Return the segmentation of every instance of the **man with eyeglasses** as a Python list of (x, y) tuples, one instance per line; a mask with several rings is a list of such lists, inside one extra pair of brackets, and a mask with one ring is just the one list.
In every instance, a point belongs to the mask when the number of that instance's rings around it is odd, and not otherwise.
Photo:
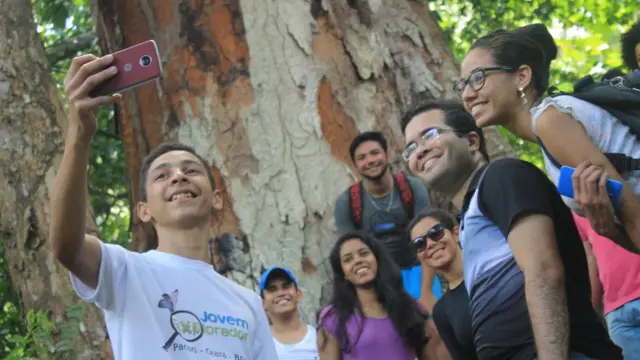
[(335, 217), (337, 232), (341, 234), (360, 229), (370, 232), (383, 243), (396, 263), (402, 270), (404, 286), (408, 293), (418, 300), (423, 295), (434, 303), (441, 294), (441, 285), (434, 273), (424, 274), (413, 252), (408, 245), (405, 228), (415, 214), (430, 207), (428, 192), (424, 184), (417, 178), (399, 173), (393, 174), (389, 164), (387, 140), (381, 132), (373, 131), (360, 134), (352, 142), (349, 149), (351, 159), (362, 180), (352, 185), (337, 198), (335, 209)]
[(401, 124), (406, 144), (403, 156), (412, 172), (435, 190), (447, 194), (461, 211), (460, 240), (463, 251), (464, 282), (468, 292), (473, 336), (479, 359), (622, 359), (621, 352), (610, 340), (591, 305), (589, 278), (585, 252), (570, 211), (564, 204), (554, 185), (543, 172), (530, 163), (516, 159), (501, 159), (490, 163), (482, 130), (478, 128), (472, 116), (457, 102), (439, 101), (422, 104), (404, 114)]

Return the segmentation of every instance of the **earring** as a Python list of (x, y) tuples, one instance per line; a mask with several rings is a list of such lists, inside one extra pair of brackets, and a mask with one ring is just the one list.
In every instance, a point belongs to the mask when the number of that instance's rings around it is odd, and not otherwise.
[(523, 105), (526, 105), (528, 103), (528, 99), (527, 99), (523, 90), (523, 88), (520, 88), (519, 90), (520, 96), (521, 102), (522, 100)]

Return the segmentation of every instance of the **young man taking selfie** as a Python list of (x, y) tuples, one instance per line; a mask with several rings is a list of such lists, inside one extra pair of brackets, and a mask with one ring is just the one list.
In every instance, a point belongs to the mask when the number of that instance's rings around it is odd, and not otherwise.
[(105, 313), (105, 320), (116, 360), (160, 359), (202, 359), (273, 360), (276, 355), (266, 316), (259, 296), (216, 273), (208, 261), (208, 241), (216, 212), (221, 209), (222, 201), (206, 161), (190, 147), (178, 144), (164, 144), (152, 150), (144, 160), (140, 178), (140, 201), (137, 205), (137, 213), (141, 220), (153, 224), (158, 236), (158, 249), (136, 254), (117, 245), (105, 244), (93, 236), (85, 235), (88, 198), (86, 194), (90, 143), (97, 130), (96, 109), (119, 100), (119, 95), (89, 97), (91, 90), (117, 73), (111, 54), (97, 59), (94, 55), (84, 55), (74, 59), (64, 82), (69, 104), (69, 122), (64, 151), (51, 201), (50, 240), (55, 256), (70, 271), (74, 289), (82, 299), (98, 305)]

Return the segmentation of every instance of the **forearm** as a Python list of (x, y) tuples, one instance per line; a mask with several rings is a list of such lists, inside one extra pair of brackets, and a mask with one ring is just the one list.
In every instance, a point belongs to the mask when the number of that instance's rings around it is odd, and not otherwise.
[(613, 179), (623, 182), (622, 194), (621, 194), (619, 206), (619, 213), (620, 220), (624, 228), (624, 232), (617, 234), (613, 234), (609, 236), (612, 240), (626, 249), (640, 254), (640, 215), (640, 198), (634, 194), (630, 186), (623, 179), (612, 176)]
[(89, 160), (89, 153), (90, 143), (81, 136), (73, 129), (69, 129), (65, 145), (64, 152), (59, 168), (51, 200), (51, 212), (50, 239), (55, 255), (64, 265), (75, 260), (75, 256), (81, 247), (84, 240), (86, 227), (87, 193), (87, 168)]
[(433, 292), (433, 287), (435, 275), (432, 270), (427, 268), (425, 264), (421, 266), (422, 276), (421, 291), (419, 301), (425, 308), (430, 314), (433, 314), (434, 307), (437, 300)]
[(539, 360), (564, 360), (568, 358), (569, 348), (569, 320), (564, 281), (550, 278), (538, 273), (528, 277), (525, 275), (525, 288), (527, 304), (535, 340)]

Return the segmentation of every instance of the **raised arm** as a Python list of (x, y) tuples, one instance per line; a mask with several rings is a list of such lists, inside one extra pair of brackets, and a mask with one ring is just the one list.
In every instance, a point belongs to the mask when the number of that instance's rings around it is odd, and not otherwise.
[(51, 220), (49, 236), (55, 257), (79, 279), (86, 285), (93, 288), (97, 286), (101, 257), (100, 243), (96, 238), (86, 235), (87, 187), (87, 169), (89, 161), (90, 140), (97, 130), (96, 111), (98, 107), (114, 102), (115, 96), (107, 96), (92, 98), (87, 95), (96, 85), (115, 74), (115, 68), (109, 66), (112, 61), (111, 55), (100, 58), (91, 55), (85, 55), (73, 59), (71, 67), (64, 81), (65, 88), (69, 102), (69, 122), (66, 134), (64, 151), (51, 199)]
[(435, 303), (436, 305), (437, 300), (433, 291), (434, 282), (436, 275), (436, 270), (425, 263), (426, 262), (421, 261), (421, 265), (422, 279), (420, 296), (419, 301), (422, 306), (431, 314), (433, 314)]
[(637, 254), (640, 249), (640, 215), (640, 200), (609, 161), (591, 141), (583, 125), (569, 114), (560, 111), (553, 107), (549, 107), (540, 115), (535, 124), (535, 130), (547, 149), (557, 161), (564, 165), (576, 168), (581, 164), (588, 161), (592, 164), (602, 167), (609, 177), (624, 184), (620, 201), (620, 217), (627, 234), (623, 237), (617, 236), (611, 238), (619, 245), (630, 250), (627, 238), (632, 242)]

